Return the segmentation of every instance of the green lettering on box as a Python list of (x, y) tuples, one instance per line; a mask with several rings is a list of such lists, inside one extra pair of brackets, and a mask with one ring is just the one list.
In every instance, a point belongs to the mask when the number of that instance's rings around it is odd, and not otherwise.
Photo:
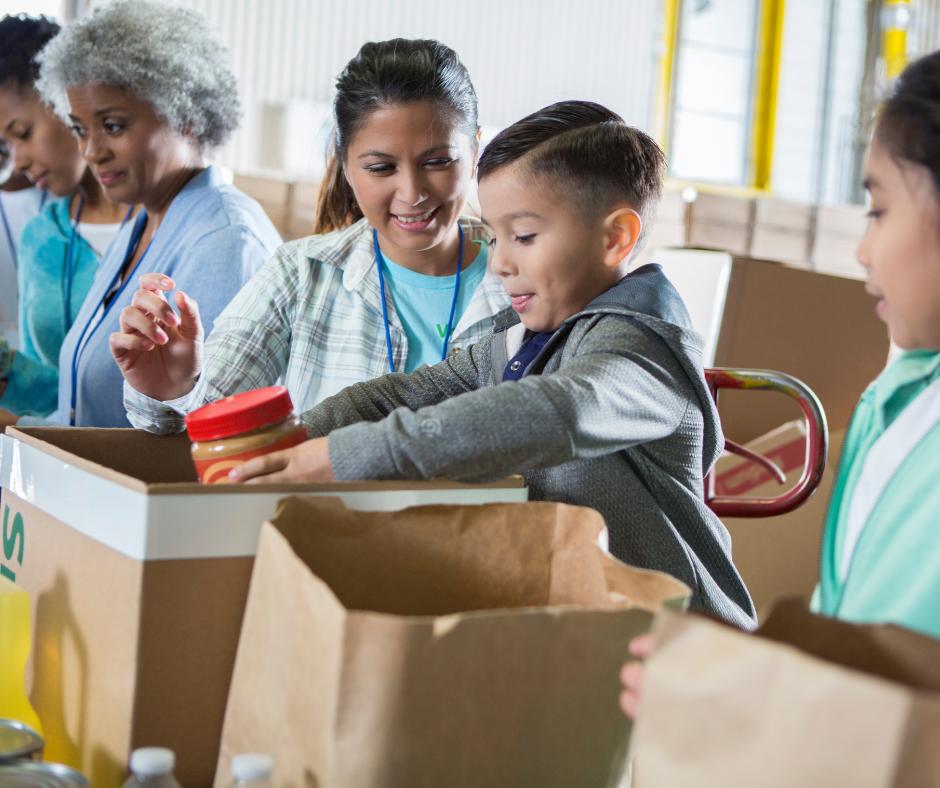
[(17, 562), (22, 566), (23, 561), (25, 542), (25, 536), (24, 521), (21, 513), (17, 512), (10, 525), (9, 518), (10, 511), (8, 505), (3, 508), (3, 553), (6, 560), (12, 560), (15, 552)]

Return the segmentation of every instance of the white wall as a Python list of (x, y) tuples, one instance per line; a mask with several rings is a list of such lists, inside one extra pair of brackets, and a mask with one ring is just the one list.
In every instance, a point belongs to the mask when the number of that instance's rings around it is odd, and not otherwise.
[[(780, 197), (806, 202), (845, 202), (852, 192), (855, 154), (853, 147), (859, 120), (859, 91), (862, 82), (866, 39), (865, 0), (836, 0), (833, 19), (829, 19), (829, 0), (787, 0), (774, 144), (773, 191)], [(831, 52), (827, 52), (829, 23), (834, 26)], [(827, 53), (831, 60), (831, 78), (827, 84), (826, 69)]]
[(786, 4), (780, 78), (778, 88), (772, 184), (775, 193), (785, 198), (808, 202), (814, 201), (823, 117), (825, 50), (827, 42), (828, 1), (812, 0), (789, 0)]
[(451, 4), (439, 0), (182, 0), (205, 14), (231, 49), (245, 115), (242, 128), (218, 158), (227, 165), (242, 169), (261, 166), (261, 126), (264, 103), (293, 100), (330, 101), (334, 78), (363, 42), (400, 36), (437, 38), (455, 49), (467, 65), (479, 95), (481, 124), (501, 127), (546, 104), (562, 99), (575, 98), (597, 100), (622, 114), (628, 122), (647, 129), (650, 125), (660, 9), (658, 0), (478, 0)]

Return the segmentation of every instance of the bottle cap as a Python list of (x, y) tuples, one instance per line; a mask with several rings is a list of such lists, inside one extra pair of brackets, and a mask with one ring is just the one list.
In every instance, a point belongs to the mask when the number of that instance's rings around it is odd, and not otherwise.
[(186, 416), (185, 421), (190, 438), (194, 441), (212, 441), (263, 428), (289, 417), (292, 413), (293, 408), (290, 396), (285, 386), (273, 386), (233, 395), (204, 406)]
[(20, 721), (5, 718), (0, 720), (0, 763), (23, 758), (28, 758), (37, 753), (41, 752), (45, 744), (43, 738), (34, 730)]
[(146, 776), (166, 775), (172, 773), (175, 765), (175, 756), (172, 750), (159, 747), (147, 747), (134, 750), (131, 756), (130, 763), (131, 770), (135, 775)]
[(232, 775), (235, 780), (246, 780), (271, 779), (273, 771), (273, 759), (268, 755), (251, 753), (253, 754), (242, 754), (234, 756), (231, 763)]

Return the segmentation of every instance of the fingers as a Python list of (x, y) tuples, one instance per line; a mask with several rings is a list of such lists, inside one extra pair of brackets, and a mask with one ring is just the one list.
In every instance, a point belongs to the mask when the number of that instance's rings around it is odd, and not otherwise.
[(169, 340), (169, 335), (152, 316), (133, 306), (127, 306), (120, 312), (120, 327), (123, 334), (138, 334), (158, 345), (165, 345)]
[(622, 668), (620, 674), (620, 679), (624, 688), (619, 697), (620, 706), (624, 713), (632, 719), (636, 718), (639, 701), (644, 669), (642, 663), (634, 661), (625, 664)]
[(161, 293), (156, 293), (139, 288), (135, 293), (131, 301), (132, 306), (169, 326), (175, 326), (179, 324), (179, 319), (172, 307)]
[(120, 362), (128, 352), (146, 352), (152, 350), (155, 346), (153, 342), (145, 337), (137, 334), (115, 332), (110, 335), (109, 340), (109, 344), (113, 357)]
[(198, 303), (191, 297), (182, 291), (178, 291), (175, 295), (175, 302), (179, 310), (179, 330), (182, 335), (190, 339), (196, 340), (201, 338), (203, 334), (203, 328), (200, 317)]
[(120, 317), (121, 330), (125, 333), (139, 333), (155, 344), (164, 345), (169, 341), (169, 334), (165, 329), (179, 326), (181, 321), (159, 288), (167, 285), (173, 286), (173, 280), (158, 274), (148, 274), (140, 278), (141, 288), (136, 291), (131, 301), (131, 305), (122, 310)]
[(635, 659), (622, 666), (620, 673), (620, 679), (623, 689), (619, 699), (620, 706), (624, 713), (632, 719), (636, 717), (643, 680), (644, 672), (644, 664), (641, 660), (645, 659), (651, 654), (653, 647), (653, 636), (648, 633), (632, 639), (628, 646), (629, 653)]
[(140, 289), (156, 292), (161, 291), (169, 291), (175, 288), (175, 283), (173, 279), (164, 274), (156, 273), (146, 273), (139, 278)]
[(290, 455), (286, 452), (275, 452), (269, 454), (253, 458), (233, 469), (229, 474), (229, 480), (234, 483), (264, 483), (286, 481), (287, 474), (282, 472), (288, 467)]
[(638, 659), (644, 659), (649, 656), (652, 651), (653, 645), (653, 636), (648, 633), (632, 639), (628, 645), (628, 649), (631, 656)]

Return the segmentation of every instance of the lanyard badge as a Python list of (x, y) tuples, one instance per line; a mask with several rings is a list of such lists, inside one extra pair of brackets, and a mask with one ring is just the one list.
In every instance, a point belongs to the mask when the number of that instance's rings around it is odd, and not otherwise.
[[(105, 291), (98, 306), (91, 315), (81, 331), (72, 356), (69, 424), (75, 427), (77, 396), (78, 370), (81, 357), (91, 337), (105, 320), (110, 310), (119, 299), (143, 261), (152, 244), (152, 240), (133, 268), (121, 283), (121, 275), (135, 253), (147, 223), (147, 213), (142, 209), (134, 226), (125, 256)], [(100, 314), (96, 322), (95, 318)]]
[[(373, 242), (375, 258), (378, 271), (383, 319), (386, 342), (386, 346), (390, 372), (395, 373), (393, 355), (383, 270), (384, 259), (379, 246), (377, 231), (373, 228)], [(449, 342), (459, 294), (460, 278), (463, 265), (464, 241), (464, 232), (458, 223), (459, 248), (456, 269), (454, 291), (442, 347), (441, 356), (442, 361), (446, 359), (447, 349)]]

